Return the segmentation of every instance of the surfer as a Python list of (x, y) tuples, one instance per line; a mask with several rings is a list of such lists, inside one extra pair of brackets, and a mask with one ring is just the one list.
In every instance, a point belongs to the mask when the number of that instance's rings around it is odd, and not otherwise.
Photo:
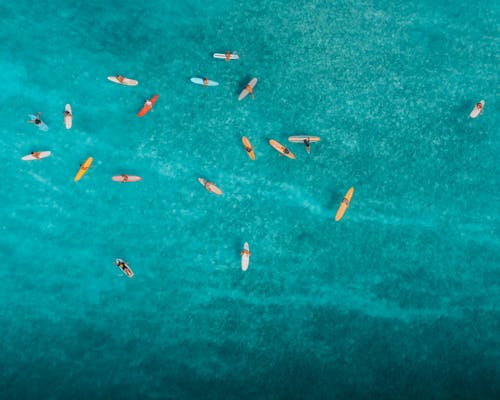
[(65, 110), (63, 113), (65, 117), (70, 116), (72, 115), (70, 111)]
[(123, 82), (125, 78), (123, 76), (119, 75), (117, 75), (116, 78), (121, 84)]
[(42, 122), (40, 118), (41, 112), (38, 112), (35, 118), (29, 121), (26, 122), (31, 123), (32, 123), (36, 125), (37, 126), (41, 125)]
[(246, 255), (250, 257), (251, 256), (251, 252), (249, 250), (245, 249), (243, 249), (240, 254), (241, 256)]
[(41, 152), (31, 152), (31, 154), (34, 158), (39, 159), (40, 157)]
[(283, 153), (288, 154), (290, 153), (289, 149), (285, 147), (283, 149)]
[(251, 96), (252, 98), (253, 101), (254, 99), (254, 94), (252, 86), (251, 87), (248, 83), (245, 88)]
[(116, 259), (115, 264), (117, 266), (130, 278), (134, 275), (132, 271), (126, 262), (121, 259)]
[(208, 78), (203, 78), (203, 86), (208, 86), (209, 81)]
[(483, 104), (480, 102), (476, 104), (476, 108), (478, 109), (480, 113), (483, 111)]
[(122, 174), (123, 182), (127, 182), (129, 178), (127, 174)]
[(306, 147), (306, 150), (309, 154), (310, 150), (310, 141), (307, 137), (304, 141), (304, 143)]
[(225, 55), (225, 59), (226, 63), (228, 60), (229, 62), (231, 57), (231, 53), (230, 51), (226, 51)]

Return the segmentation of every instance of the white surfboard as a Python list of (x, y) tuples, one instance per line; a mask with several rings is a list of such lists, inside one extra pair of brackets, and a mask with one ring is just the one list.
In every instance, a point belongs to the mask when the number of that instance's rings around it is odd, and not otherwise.
[(302, 143), (306, 140), (307, 140), (312, 143), (313, 142), (319, 142), (320, 140), (320, 138), (316, 136), (296, 135), (298, 136), (292, 136), (288, 137), (288, 141), (290, 142), (297, 143)]
[(247, 270), (249, 265), (249, 261), (250, 255), (249, 246), (247, 242), (245, 242), (244, 245), (243, 250), (241, 253), (241, 267), (243, 271), (246, 271)]
[(65, 112), (69, 112), (69, 114), (64, 113), (64, 121), (66, 128), (66, 129), (70, 129), (72, 126), (72, 117), (73, 119), (72, 110), (70, 104), (66, 104), (65, 108)]
[(306, 147), (306, 152), (310, 154), (310, 143), (316, 142), (320, 142), (320, 138), (316, 136), (296, 135), (298, 136), (292, 136), (288, 137), (288, 141), (294, 143), (304, 143)]
[(22, 156), (22, 160), (27, 161), (34, 160), (38, 160), (44, 158), (45, 158), (51, 155), (51, 152), (49, 151), (43, 151), (39, 152), (33, 152), (30, 154), (23, 157)]
[(205, 83), (204, 79), (196, 77), (194, 77), (190, 79), (191, 82), (199, 85), (206, 86), (217, 86), (220, 84), (217, 82), (209, 80)]
[[(246, 97), (250, 92), (247, 88), (246, 86), (245, 89), (242, 90), (238, 98), (239, 102), (240, 101)], [(257, 78), (254, 78), (246, 85), (249, 86), (253, 89), (257, 83)], [(253, 99), (253, 96), (252, 97)]]
[(234, 53), (229, 54), (229, 56), (223, 53), (215, 53), (213, 54), (213, 58), (220, 59), (225, 59), (226, 61), (233, 60), (238, 60), (239, 58), (235, 51)]
[(478, 103), (477, 103), (471, 112), (470, 115), (471, 118), (475, 118), (479, 116), (483, 111), (485, 102), (486, 101), (482, 100)]
[(123, 77), (122, 81), (118, 80), (116, 76), (108, 76), (107, 79), (111, 81), (122, 85), (129, 86), (134, 86), (138, 85), (138, 81), (136, 80), (131, 79)]

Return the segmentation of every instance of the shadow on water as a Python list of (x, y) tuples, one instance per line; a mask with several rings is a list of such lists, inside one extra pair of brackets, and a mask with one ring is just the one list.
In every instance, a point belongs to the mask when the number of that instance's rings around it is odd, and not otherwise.
[(238, 85), (236, 91), (234, 92), (236, 96), (239, 96), (240, 93), (253, 78), (253, 77), (249, 75), (245, 75), (245, 77), (240, 79), (238, 82)]

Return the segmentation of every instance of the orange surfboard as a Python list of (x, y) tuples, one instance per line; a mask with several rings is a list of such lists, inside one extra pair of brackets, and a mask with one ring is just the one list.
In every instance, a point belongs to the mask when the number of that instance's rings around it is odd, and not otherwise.
[(245, 149), (247, 153), (251, 160), (255, 160), (255, 156), (254, 152), (253, 147), (247, 137), (243, 136), (242, 138), (242, 142)]
[(345, 212), (349, 206), (352, 197), (354, 192), (354, 188), (352, 187), (351, 187), (346, 194), (339, 207), (335, 216), (335, 220), (338, 221), (343, 217)]
[(90, 167), (93, 161), (93, 159), (94, 158), (90, 157), (80, 166), (80, 168), (75, 177), (74, 180), (76, 182), (80, 180)]
[(281, 154), (292, 159), (295, 159), (295, 155), (287, 148), (278, 142), (272, 139), (270, 141), (269, 139), (269, 144)]
[(159, 96), (156, 94), (149, 100), (147, 100), (142, 108), (138, 113), (137, 115), (140, 117), (141, 117), (148, 113), (153, 107)]

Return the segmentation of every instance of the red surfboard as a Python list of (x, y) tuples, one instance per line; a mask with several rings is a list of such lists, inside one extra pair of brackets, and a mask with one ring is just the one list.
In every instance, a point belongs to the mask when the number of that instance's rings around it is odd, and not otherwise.
[(148, 113), (153, 107), (158, 98), (158, 95), (156, 94), (149, 100), (147, 100), (142, 108), (138, 113), (137, 115), (140, 117), (141, 117)]

